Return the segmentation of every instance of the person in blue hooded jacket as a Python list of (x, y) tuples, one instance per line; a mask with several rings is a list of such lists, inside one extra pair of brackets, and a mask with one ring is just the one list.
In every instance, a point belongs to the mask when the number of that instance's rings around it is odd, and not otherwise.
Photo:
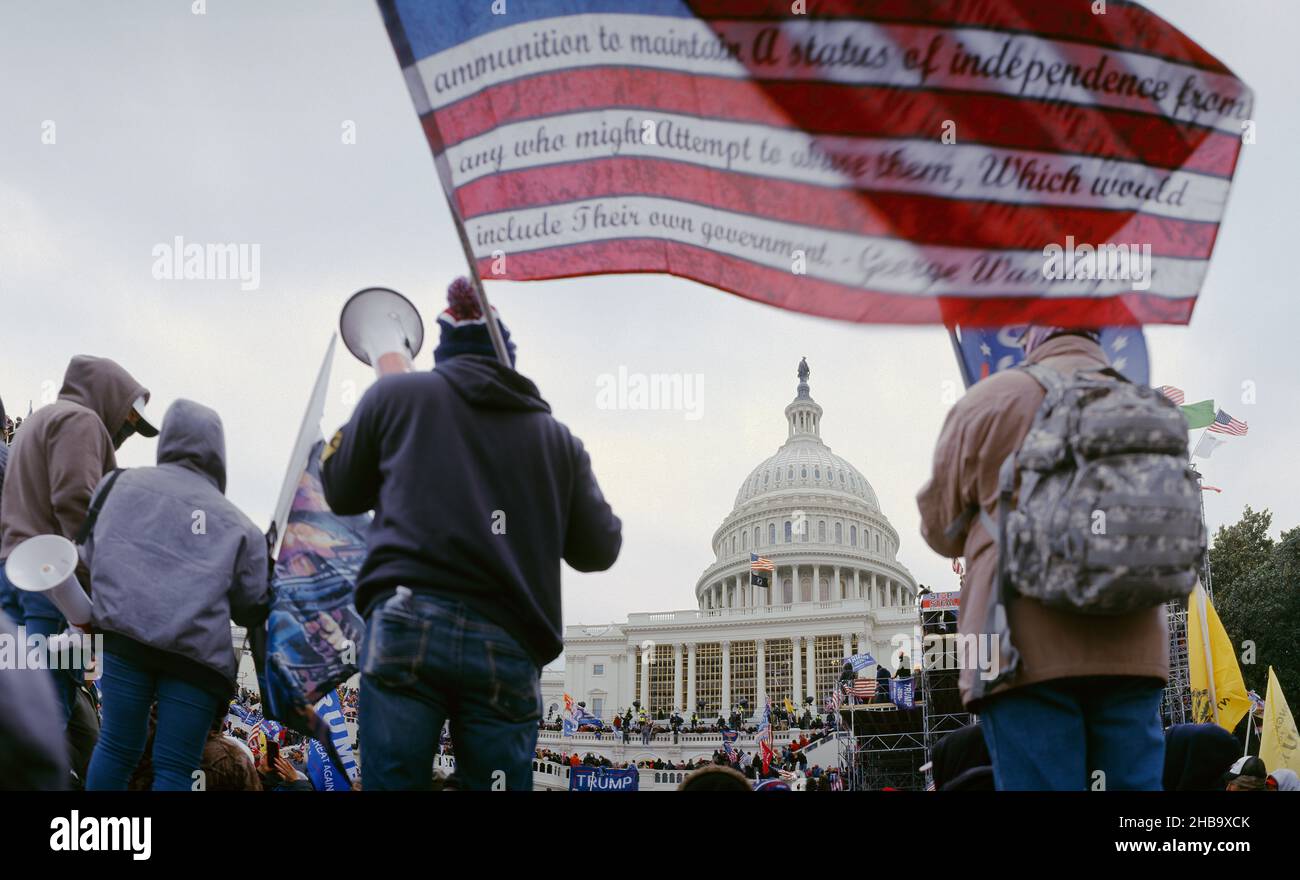
[(602, 495), (583, 444), (555, 419), (533, 383), (495, 358), (485, 320), (467, 282), (460, 278), (449, 290), (449, 308), (439, 316), (440, 338), (433, 371), (384, 376), (364, 394), (350, 420), (323, 452), (322, 481), (326, 500), (337, 514), (375, 513), (366, 558), (358, 578), (356, 602), (368, 625), (361, 659), (360, 738), (365, 747), (364, 790), (428, 789), (440, 731), (449, 718), (456, 749), (456, 777), (464, 789), (489, 789), (499, 780), (509, 789), (532, 789), (531, 765), (542, 708), (539, 669), (562, 651), (560, 559), (581, 571), (607, 570), (615, 561), (621, 545), (621, 524)]
[(177, 400), (165, 413), (159, 436), (156, 466), (126, 470), (107, 475), (95, 490), (90, 509), (100, 508), (82, 553), (91, 575), (94, 630), (104, 637), (102, 729), (88, 769), (87, 790), (125, 790), (148, 740), (151, 704), (157, 701), (157, 724), (152, 754), (155, 790), (192, 790), (210, 727), (236, 691), (237, 663), (229, 623), (254, 626), (266, 619), (270, 602), (266, 541), (261, 531), (225, 496), (226, 470), (224, 431), (218, 413), (193, 401)]

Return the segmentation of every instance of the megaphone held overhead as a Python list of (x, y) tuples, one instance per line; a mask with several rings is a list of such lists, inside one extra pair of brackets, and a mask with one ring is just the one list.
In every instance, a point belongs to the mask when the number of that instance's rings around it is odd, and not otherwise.
[(5, 576), (16, 586), (26, 591), (44, 593), (72, 625), (83, 626), (91, 621), (92, 603), (74, 575), (78, 560), (78, 550), (72, 542), (59, 535), (38, 535), (23, 541), (11, 552), (6, 563)]
[(372, 366), (381, 374), (410, 371), (413, 360), (423, 346), (424, 328), (419, 312), (411, 302), (399, 293), (390, 289), (377, 287), (360, 290), (348, 299), (340, 315), (340, 332), (349, 351), (362, 362)]

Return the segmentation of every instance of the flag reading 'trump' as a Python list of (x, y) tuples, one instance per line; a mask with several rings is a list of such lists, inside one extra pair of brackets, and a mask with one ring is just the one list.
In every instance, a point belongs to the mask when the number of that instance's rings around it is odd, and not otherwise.
[[(498, 4), (379, 0), (386, 27), (448, 194), (483, 277), (524, 280), (619, 272), (667, 272), (776, 306), (849, 321), (994, 326), (1029, 320), (1060, 325), (1187, 323), (1203, 281), (1253, 105), (1253, 94), (1227, 67), (1168, 23), (1135, 3), (1119, 3), (1097, 16), (1086, 2), (955, 0), (947, 2), (824, 0), (795, 15), (788, 0), (547, 0)], [(1142, 282), (1129, 274), (1140, 255)]]
[[(1026, 358), (1021, 340), (1028, 325), (1017, 324), (996, 328), (981, 328), (959, 327), (949, 329), (966, 388), (994, 373), (1016, 366)], [(1132, 382), (1145, 385), (1149, 383), (1150, 363), (1145, 337), (1140, 327), (1105, 327), (1100, 329), (1099, 343), (1110, 365)]]

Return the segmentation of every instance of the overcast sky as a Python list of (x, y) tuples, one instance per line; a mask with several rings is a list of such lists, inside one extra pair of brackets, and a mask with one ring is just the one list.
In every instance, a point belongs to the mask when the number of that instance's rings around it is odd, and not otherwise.
[[(188, 0), (0, 2), (0, 394), (12, 415), (56, 390), (69, 357), (80, 352), (114, 357), (152, 390), (155, 417), (181, 395), (214, 406), (227, 423), (230, 497), (262, 525), (269, 519), (308, 394), (343, 301), (358, 288), (383, 284), (407, 293), (423, 311), (432, 339), (447, 282), (465, 267), (426, 146), (375, 6), (367, 0), (208, 0), (206, 15), (192, 15)], [(625, 524), (623, 556), (607, 574), (564, 573), (566, 623), (603, 623), (633, 612), (692, 608), (695, 579), (712, 560), (710, 541), (746, 475), (786, 439), (782, 409), (794, 395), (798, 359), (808, 356), (813, 396), (825, 409), (823, 438), (869, 478), (902, 540), (900, 559), (922, 583), (955, 588), (948, 563), (920, 540), (914, 496), (924, 481), (957, 367), (944, 330), (844, 324), (787, 313), (668, 276), (604, 276), (552, 282), (490, 283), (488, 290), (519, 346), (518, 369), (536, 381), (559, 418), (586, 442), (604, 491)], [(1188, 402), (1211, 397), (1251, 428), (1200, 466), (1222, 493), (1205, 497), (1211, 528), (1237, 519), (1245, 505), (1273, 509), (1277, 528), (1300, 525), (1296, 254), (1298, 106), (1294, 46), (1300, 6), (1290, 0), (1169, 0), (1149, 5), (1216, 55), (1256, 91), (1258, 143), (1245, 147), (1205, 287), (1190, 327), (1148, 329), (1154, 380), (1186, 389)], [(237, 281), (155, 280), (153, 248), (180, 235), (187, 241), (259, 244), (260, 287), (244, 292)], [(702, 375), (700, 419), (682, 413), (601, 409), (597, 384), (622, 366), (632, 373)], [(350, 401), (373, 380), (371, 371), (342, 352), (335, 360), (325, 431), (347, 419)], [(135, 437), (119, 456), (127, 467), (153, 463), (154, 442)], [(1241, 403), (1243, 381), (1256, 383), (1256, 403)], [(347, 122), (355, 124), (356, 144), (342, 143)], [(417, 362), (431, 367), (431, 343)]]

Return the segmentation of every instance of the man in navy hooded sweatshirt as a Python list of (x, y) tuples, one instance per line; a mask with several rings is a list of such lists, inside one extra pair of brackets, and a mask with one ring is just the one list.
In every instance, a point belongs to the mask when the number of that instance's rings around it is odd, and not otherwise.
[(513, 369), (515, 349), (503, 324), (512, 367), (496, 359), (485, 321), (467, 281), (459, 278), (449, 289), (449, 308), (439, 316), (440, 339), (433, 371), (385, 376), (369, 389), (323, 454), (322, 479), (326, 500), (338, 514), (376, 513), (357, 587), (356, 605), (367, 620), (359, 714), (364, 790), (429, 789), (442, 726), (449, 718), (460, 785), (467, 789), (532, 789), (531, 766), (541, 712), (540, 669), (562, 651), (560, 561), (580, 571), (601, 571), (613, 566), (621, 546), (621, 523), (601, 494), (582, 443), (555, 419), (533, 383)]

